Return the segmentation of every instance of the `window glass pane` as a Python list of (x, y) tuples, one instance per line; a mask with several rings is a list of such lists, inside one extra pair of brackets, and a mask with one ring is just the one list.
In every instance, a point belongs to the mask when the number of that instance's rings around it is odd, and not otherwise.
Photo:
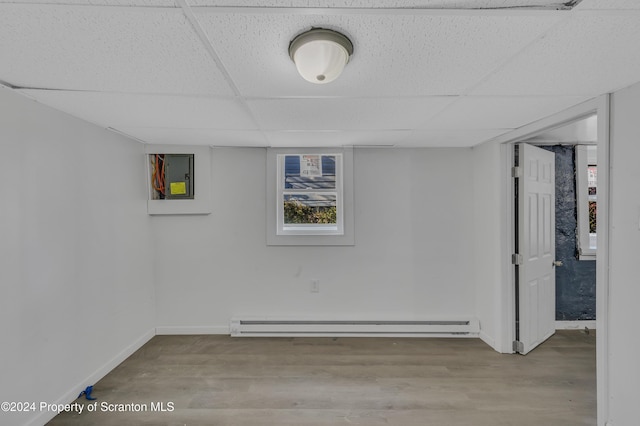
[(595, 248), (596, 244), (595, 240), (596, 238), (596, 223), (597, 201), (597, 165), (588, 165), (588, 172), (589, 216), (589, 223), (590, 245), (591, 248)]
[(589, 249), (596, 249), (597, 237), (596, 225), (597, 203), (597, 165), (588, 165), (588, 184), (589, 226)]
[(284, 163), (284, 174), (285, 178), (284, 189), (336, 189), (336, 159), (335, 155), (286, 155)]
[(591, 166), (588, 166), (588, 187), (589, 195), (596, 195), (597, 181), (597, 166), (593, 165), (589, 165)]
[(597, 248), (596, 220), (597, 198), (597, 147), (592, 145), (587, 146), (583, 145), (575, 146), (575, 165), (576, 201), (577, 229), (577, 252), (580, 260), (595, 260)]
[(336, 200), (337, 198), (335, 194), (288, 194), (284, 196), (284, 224), (336, 224)]
[(597, 205), (597, 201), (589, 201), (589, 226), (590, 244), (590, 248), (596, 249), (596, 227)]

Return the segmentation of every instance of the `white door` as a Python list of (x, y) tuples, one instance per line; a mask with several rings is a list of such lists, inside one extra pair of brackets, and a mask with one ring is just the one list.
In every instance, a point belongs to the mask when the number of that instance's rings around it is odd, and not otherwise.
[(555, 256), (555, 154), (537, 147), (522, 143), (519, 147), (518, 200), (518, 251), (519, 255), (518, 278), (518, 327), (519, 331), (517, 351), (526, 354), (555, 333), (555, 272), (554, 268)]

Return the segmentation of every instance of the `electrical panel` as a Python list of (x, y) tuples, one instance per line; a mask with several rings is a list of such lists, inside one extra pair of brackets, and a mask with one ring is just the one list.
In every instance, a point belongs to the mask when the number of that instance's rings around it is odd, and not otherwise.
[(149, 159), (150, 163), (152, 191), (151, 196), (151, 200), (194, 199), (194, 154), (150, 154)]
[(211, 148), (206, 146), (161, 144), (163, 145), (147, 144), (145, 148), (144, 160), (146, 164), (148, 188), (147, 211), (149, 215), (190, 215), (211, 214), (213, 207), (211, 172)]

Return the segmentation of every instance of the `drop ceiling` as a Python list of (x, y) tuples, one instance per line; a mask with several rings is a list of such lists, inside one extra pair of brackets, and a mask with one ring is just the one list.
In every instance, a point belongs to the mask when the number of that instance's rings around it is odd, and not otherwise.
[[(146, 143), (224, 146), (328, 146), (471, 147), (586, 101), (640, 81), (640, 0), (588, 0), (564, 2), (547, 0), (303, 0), (0, 0), (0, 81), (3, 86), (49, 106)], [(313, 26), (340, 30), (354, 42), (354, 55), (338, 80), (326, 85), (309, 84), (299, 76), (286, 51), (291, 38)]]

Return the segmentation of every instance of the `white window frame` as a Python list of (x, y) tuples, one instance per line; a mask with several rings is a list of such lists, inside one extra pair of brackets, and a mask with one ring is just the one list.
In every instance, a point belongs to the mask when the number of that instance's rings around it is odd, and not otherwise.
[[(267, 148), (267, 245), (354, 245), (353, 212), (353, 148)], [(336, 188), (329, 190), (320, 189), (306, 190), (297, 189), (291, 190), (284, 188), (284, 158), (288, 155), (336, 155)], [(291, 193), (316, 193), (328, 192), (336, 195), (336, 224), (302, 224), (288, 225), (284, 224), (284, 197)]]
[[(343, 204), (343, 168), (342, 153), (316, 154), (320, 156), (331, 156), (335, 157), (335, 188), (331, 189), (285, 189), (285, 182), (286, 177), (284, 173), (285, 159), (288, 156), (296, 156), (309, 155), (308, 151), (300, 154), (292, 154), (290, 153), (277, 155), (277, 179), (278, 183), (277, 192), (277, 235), (344, 235)], [(335, 195), (336, 199), (336, 224), (288, 224), (284, 223), (284, 200), (285, 196), (295, 194), (320, 194)]]
[(577, 222), (578, 248), (579, 260), (596, 260), (597, 249), (592, 247), (590, 243), (589, 222), (589, 201), (597, 201), (596, 196), (589, 196), (588, 191), (588, 165), (597, 165), (596, 146), (578, 145), (575, 150), (576, 166), (576, 188)]

